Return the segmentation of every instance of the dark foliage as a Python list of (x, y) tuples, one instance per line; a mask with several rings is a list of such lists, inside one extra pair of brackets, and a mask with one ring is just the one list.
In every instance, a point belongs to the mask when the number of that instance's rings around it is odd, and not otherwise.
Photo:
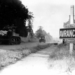
[(22, 36), (27, 36), (28, 33), (27, 28), (25, 25), (25, 21), (28, 19), (30, 18), (28, 17), (32, 17), (27, 13), (29, 12), (27, 8), (20, 2), (22, 1), (16, 0), (0, 0), (0, 30), (2, 30), (5, 26), (9, 25), (10, 26), (14, 25), (16, 28), (16, 33), (18, 33)]

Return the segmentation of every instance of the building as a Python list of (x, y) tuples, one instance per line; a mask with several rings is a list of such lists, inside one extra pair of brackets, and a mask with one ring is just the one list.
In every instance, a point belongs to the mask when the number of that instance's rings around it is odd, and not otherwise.
[(64, 23), (64, 28), (75, 28), (75, 19), (74, 10), (74, 6), (71, 6), (71, 8), (69, 18), (68, 22)]
[[(75, 5), (71, 6), (69, 18), (69, 20), (65, 23), (64, 23), (63, 27), (64, 25), (64, 29), (68, 28), (66, 29), (71, 28), (75, 28), (75, 17), (74, 10), (74, 6)], [(72, 43), (70, 42), (75, 43), (75, 38), (63, 38), (63, 43)]]

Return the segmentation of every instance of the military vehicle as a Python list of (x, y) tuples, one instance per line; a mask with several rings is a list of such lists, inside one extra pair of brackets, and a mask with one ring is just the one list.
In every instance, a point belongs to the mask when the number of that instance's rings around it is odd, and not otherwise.
[(43, 35), (40, 39), (39, 37), (39, 42), (44, 42), (45, 44), (46, 41), (44, 36)]
[(7, 44), (11, 45), (20, 44), (21, 43), (21, 39), (20, 36), (13, 36), (14, 28), (14, 26), (9, 27), (11, 26), (6, 26), (8, 27), (4, 27), (3, 30), (0, 30), (0, 44)]

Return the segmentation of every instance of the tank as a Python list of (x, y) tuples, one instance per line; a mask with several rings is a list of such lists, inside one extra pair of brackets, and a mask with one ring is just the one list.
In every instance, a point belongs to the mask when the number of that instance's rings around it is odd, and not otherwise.
[(8, 31), (7, 28), (4, 28), (4, 30), (0, 30), (0, 44), (4, 44), (9, 45), (7, 44), (11, 45), (20, 44), (21, 43), (21, 39), (20, 36), (13, 36), (13, 28), (8, 28)]
[(45, 44), (46, 41), (44, 36), (43, 35), (40, 39), (39, 37), (39, 42), (44, 42)]

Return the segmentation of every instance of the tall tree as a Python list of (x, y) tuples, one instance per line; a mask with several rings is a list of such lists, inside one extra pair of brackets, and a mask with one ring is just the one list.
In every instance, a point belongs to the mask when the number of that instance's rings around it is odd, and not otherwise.
[[(32, 15), (29, 15), (29, 10), (20, 2), (22, 1), (16, 0), (0, 0), (0, 29), (1, 31), (4, 27), (9, 25), (10, 26), (14, 25), (16, 28), (15, 30), (16, 32), (17, 33), (21, 36), (25, 36), (26, 37), (28, 33), (28, 31), (26, 25), (26, 20), (29, 19), (29, 17)], [(32, 18), (30, 18), (30, 19), (31, 19)]]
[(35, 32), (37, 33), (35, 33), (37, 38), (41, 38), (45, 37), (45, 34), (43, 33), (44, 29), (43, 31), (42, 26), (40, 26), (38, 30)]
[(31, 38), (35, 37), (34, 36), (33, 29), (32, 30), (33, 24), (32, 26), (33, 21), (33, 17), (34, 18), (32, 13), (30, 12), (29, 11), (28, 23), (28, 31)]

